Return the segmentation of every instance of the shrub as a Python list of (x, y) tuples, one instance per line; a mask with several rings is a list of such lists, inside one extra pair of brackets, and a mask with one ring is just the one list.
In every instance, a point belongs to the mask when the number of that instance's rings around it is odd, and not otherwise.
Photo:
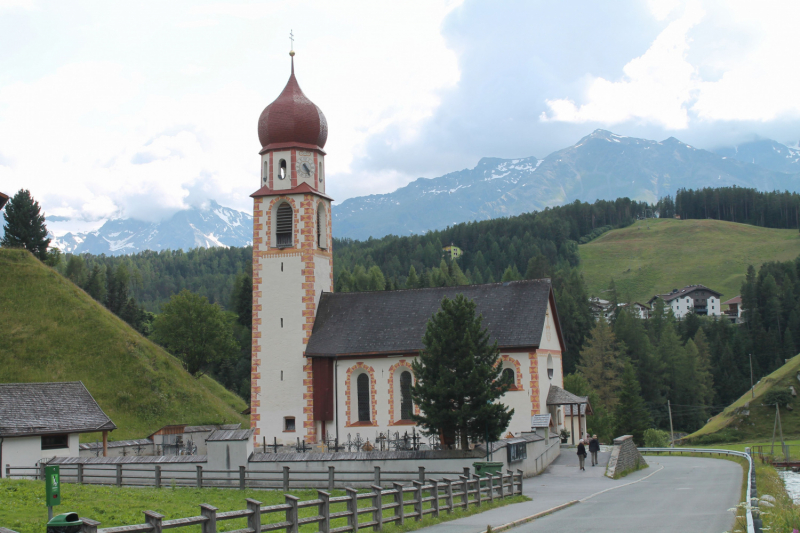
[(652, 428), (645, 431), (644, 436), (645, 447), (656, 448), (661, 448), (669, 446), (669, 434), (665, 431)]
[(766, 393), (762, 398), (762, 402), (764, 405), (773, 406), (777, 404), (783, 406), (784, 406), (792, 402), (792, 397), (790, 393), (787, 389), (777, 388), (773, 388)]
[(706, 445), (711, 444), (726, 443), (737, 442), (741, 440), (741, 436), (732, 430), (726, 429), (711, 434), (703, 435), (691, 439), (692, 444)]

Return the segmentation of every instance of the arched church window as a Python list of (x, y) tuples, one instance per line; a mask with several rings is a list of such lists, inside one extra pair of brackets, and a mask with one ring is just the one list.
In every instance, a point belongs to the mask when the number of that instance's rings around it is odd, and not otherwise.
[(516, 384), (515, 373), (513, 369), (509, 368), (505, 368), (502, 372), (502, 379), (511, 383), (512, 390), (516, 388)]
[(370, 408), (369, 385), (369, 378), (366, 373), (362, 373), (357, 378), (357, 393), (358, 415), (358, 422), (370, 422)]
[(411, 420), (413, 404), (411, 393), (412, 377), (410, 371), (403, 371), (400, 376), (400, 391), (401, 399), (400, 420)]
[(323, 164), (320, 160), (319, 165), (319, 182), (322, 182), (323, 180)]
[(553, 379), (554, 374), (554, 370), (553, 361), (552, 355), (548, 354), (547, 363), (547, 374), (549, 379)]
[(281, 159), (279, 163), (279, 173), (278, 177), (282, 180), (286, 178), (287, 172), (287, 167), (286, 160), (282, 159)]
[(265, 160), (264, 164), (262, 180), (263, 180), (263, 185), (266, 185), (268, 181), (268, 162), (266, 161)]
[(292, 231), (293, 211), (290, 205), (284, 202), (278, 206), (276, 217), (276, 243), (277, 247), (288, 247), (292, 246)]

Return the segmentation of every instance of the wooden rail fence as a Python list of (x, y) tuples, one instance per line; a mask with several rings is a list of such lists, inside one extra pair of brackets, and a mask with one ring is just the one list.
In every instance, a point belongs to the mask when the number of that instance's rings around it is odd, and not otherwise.
[(83, 525), (82, 533), (160, 533), (164, 530), (200, 524), (202, 533), (217, 533), (217, 522), (236, 519), (246, 519), (246, 526), (229, 533), (255, 533), (284, 530), (288, 533), (299, 533), (299, 528), (306, 524), (316, 524), (319, 533), (356, 532), (360, 529), (369, 528), (380, 532), (385, 524), (397, 523), (401, 525), (407, 520), (420, 521), (426, 514), (438, 518), (441, 512), (451, 513), (455, 510), (491, 503), (495, 500), (522, 494), (523, 471), (519, 470), (515, 473), (509, 470), (506, 474), (488, 474), (484, 477), (459, 475), (458, 479), (446, 478), (425, 482), (413, 481), (410, 487), (395, 482), (389, 490), (377, 485), (372, 486), (370, 492), (360, 493), (352, 488), (346, 488), (346, 496), (332, 497), (328, 491), (318, 490), (316, 499), (304, 501), (286, 493), (284, 504), (265, 506), (253, 499), (246, 499), (246, 509), (223, 512), (208, 504), (200, 505), (200, 515), (164, 521), (164, 516), (153, 511), (144, 511), (144, 523), (99, 529), (100, 522), (82, 517)]
[[(357, 486), (390, 486), (395, 482), (406, 483), (417, 481), (424, 484), (432, 476), (470, 476), (470, 469), (464, 466), (463, 471), (427, 471), (422, 465), (415, 471), (385, 471), (376, 465), (372, 471), (336, 471), (335, 466), (330, 466), (324, 471), (291, 470), (289, 466), (283, 466), (281, 470), (248, 470), (243, 465), (237, 470), (207, 470), (201, 465), (195, 465), (195, 470), (169, 468), (169, 464), (118, 463), (114, 464), (93, 464), (70, 463), (59, 465), (61, 481), (67, 483), (127, 486), (145, 486), (159, 488), (163, 486), (235, 488), (278, 489), (286, 491), (296, 488), (324, 488), (328, 490)], [(6, 466), (5, 478), (44, 479), (44, 464), (33, 467), (18, 467)]]

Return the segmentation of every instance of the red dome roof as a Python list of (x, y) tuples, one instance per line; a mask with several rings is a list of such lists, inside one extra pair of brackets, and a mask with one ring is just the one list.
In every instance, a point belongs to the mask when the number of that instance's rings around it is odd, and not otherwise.
[(292, 72), (287, 84), (277, 99), (263, 110), (258, 121), (258, 133), (262, 148), (278, 144), (299, 144), (322, 149), (327, 141), (327, 121), (321, 110), (303, 94), (295, 77), (292, 58)]

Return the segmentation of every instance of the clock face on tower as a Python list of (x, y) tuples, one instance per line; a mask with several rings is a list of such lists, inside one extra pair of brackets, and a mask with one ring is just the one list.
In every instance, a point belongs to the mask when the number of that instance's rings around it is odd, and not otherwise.
[(297, 156), (296, 167), (296, 171), (299, 178), (304, 179), (313, 179), (315, 167), (314, 163), (313, 154), (309, 152), (299, 152)]

